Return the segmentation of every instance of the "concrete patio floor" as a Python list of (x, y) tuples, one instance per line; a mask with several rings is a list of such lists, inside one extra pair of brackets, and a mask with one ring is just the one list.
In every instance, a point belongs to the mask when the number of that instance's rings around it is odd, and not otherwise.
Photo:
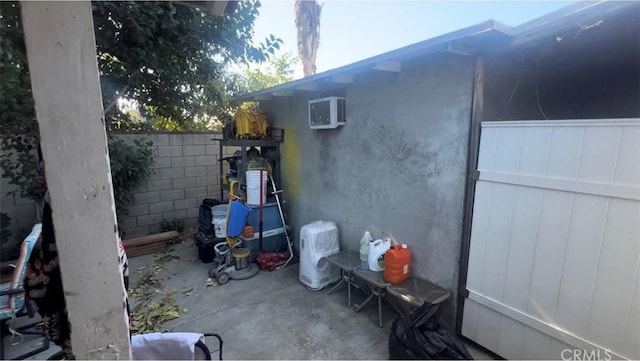
[[(358, 313), (347, 307), (347, 291), (345, 286), (328, 296), (327, 289), (319, 291), (310, 291), (299, 281), (297, 264), (271, 272), (261, 271), (256, 277), (246, 280), (232, 280), (221, 286), (205, 286), (211, 264), (202, 263), (197, 257), (197, 248), (188, 241), (171, 247), (171, 255), (179, 257), (157, 275), (169, 289), (176, 288), (180, 291), (192, 289), (188, 297), (179, 291), (174, 297), (181, 308), (187, 308), (189, 312), (165, 324), (174, 331), (219, 333), (224, 341), (224, 359), (388, 359), (388, 341), (391, 324), (398, 316), (388, 304), (383, 303), (383, 328), (377, 327), (377, 305), (373, 302)], [(154, 256), (143, 256), (130, 259), (132, 285), (136, 283), (136, 269), (153, 264)], [(487, 355), (473, 347), (468, 347), (475, 359), (492, 359)], [(362, 293), (354, 292), (355, 300), (359, 302), (365, 297)]]
[[(327, 296), (327, 289), (314, 292), (309, 290), (299, 281), (297, 264), (273, 272), (261, 271), (256, 277), (246, 280), (232, 280), (221, 286), (206, 286), (210, 264), (202, 263), (198, 258), (198, 251), (190, 240), (169, 247), (172, 260), (158, 272), (157, 277), (165, 288), (178, 290), (173, 296), (179, 306), (181, 316), (164, 324), (166, 328), (176, 331), (220, 334), (224, 342), (223, 358), (239, 360), (258, 359), (388, 359), (388, 341), (391, 324), (399, 316), (388, 304), (383, 303), (383, 328), (377, 327), (377, 303), (373, 302), (358, 313), (347, 307), (347, 291), (345, 286)], [(149, 255), (130, 259), (130, 286), (135, 285), (140, 274), (138, 269), (152, 267), (159, 256)], [(474, 359), (493, 359), (489, 355), (469, 344), (468, 348)], [(50, 350), (29, 359), (44, 359), (56, 351), (57, 347), (53, 346)], [(363, 300), (365, 295), (358, 291), (353, 293), (355, 302)], [(207, 339), (211, 351), (217, 349), (217, 342), (213, 339)], [(135, 308), (135, 298), (130, 305)]]

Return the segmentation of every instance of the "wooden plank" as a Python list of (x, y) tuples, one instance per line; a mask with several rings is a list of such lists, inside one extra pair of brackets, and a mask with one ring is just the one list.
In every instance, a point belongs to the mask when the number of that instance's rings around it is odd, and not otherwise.
[(90, 1), (50, 2), (21, 2), (22, 21), (29, 66), (30, 78), (52, 206), (56, 240), (69, 318), (74, 330), (71, 336), (74, 354), (79, 359), (127, 359), (131, 358), (129, 330), (124, 303), (125, 292), (122, 273), (118, 261), (118, 235), (112, 185), (109, 175), (109, 161), (93, 25), (91, 5)]
[(462, 242), (460, 253), (458, 284), (456, 307), (456, 332), (461, 334), (464, 315), (464, 302), (468, 280), (470, 260), (470, 254), (473, 222), (472, 222), (477, 179), (474, 175), (476, 174), (478, 155), (480, 143), (481, 123), (483, 114), (484, 100), (484, 89), (485, 69), (484, 58), (478, 55), (475, 60), (474, 77), (472, 104), (472, 111), (469, 128), (469, 142), (467, 158), (467, 172), (466, 170), (467, 181), (465, 185), (465, 195), (463, 213), (463, 219)]
[(165, 232), (149, 235), (123, 240), (124, 247), (128, 247), (144, 245), (152, 243), (160, 242), (164, 242), (178, 238), (181, 235), (176, 231), (169, 231)]
[(272, 93), (272, 95), (278, 97), (278, 96), (283, 97), (293, 96), (294, 95), (294, 91), (292, 89), (288, 89), (286, 90), (274, 90)]
[(166, 252), (166, 247), (159, 247), (155, 248), (141, 249), (131, 251), (127, 250), (127, 257), (129, 258), (133, 258), (146, 255), (157, 253), (162, 253)]
[(397, 61), (393, 61), (387, 60), (389, 61), (383, 61), (377, 62), (374, 66), (374, 70), (384, 71), (391, 72), (400, 72), (402, 68), (402, 66), (401, 62)]
[(158, 248), (162, 248), (166, 247), (167, 243), (163, 241), (161, 242), (159, 242), (141, 245), (137, 246), (133, 246), (129, 247), (125, 246), (126, 249), (137, 250), (143, 249)]
[(165, 249), (166, 249), (166, 244), (162, 243), (156, 243), (158, 244), (140, 246), (136, 247), (129, 247), (125, 249), (127, 253), (138, 252), (142, 252), (150, 250)]
[(307, 82), (309, 83), (304, 83), (297, 86), (296, 88), (297, 90), (308, 91), (314, 91), (319, 89), (319, 87), (318, 83)]
[(332, 82), (346, 84), (351, 84), (354, 82), (354, 78), (353, 74), (340, 74), (333, 76), (331, 79)]
[(138, 245), (130, 246), (125, 246), (125, 248), (130, 249), (142, 249), (147, 248), (162, 247), (166, 246), (167, 242), (165, 241), (160, 241), (158, 242), (150, 243)]

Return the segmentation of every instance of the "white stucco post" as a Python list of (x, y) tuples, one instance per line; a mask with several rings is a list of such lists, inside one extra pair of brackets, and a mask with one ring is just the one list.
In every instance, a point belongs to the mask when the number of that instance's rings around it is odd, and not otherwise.
[(124, 287), (118, 261), (116, 218), (99, 78), (91, 5), (90, 1), (72, 2), (29, 2), (21, 2), (23, 24), (32, 86), (49, 190), (63, 282), (72, 330), (72, 345), (78, 359), (129, 359), (131, 354), (127, 322), (124, 311)]

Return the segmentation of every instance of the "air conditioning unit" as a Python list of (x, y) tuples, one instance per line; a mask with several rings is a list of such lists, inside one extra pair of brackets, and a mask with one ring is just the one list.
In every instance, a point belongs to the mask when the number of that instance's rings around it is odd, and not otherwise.
[(312, 100), (309, 101), (309, 125), (311, 129), (333, 129), (345, 125), (346, 119), (346, 105), (344, 97), (337, 97), (328, 97)]

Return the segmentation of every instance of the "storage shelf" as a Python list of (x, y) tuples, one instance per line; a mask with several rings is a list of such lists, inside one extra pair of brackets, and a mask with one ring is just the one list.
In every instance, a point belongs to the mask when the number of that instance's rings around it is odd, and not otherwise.
[(258, 147), (263, 146), (270, 147), (276, 147), (280, 145), (280, 142), (275, 140), (255, 140), (233, 139), (224, 139), (219, 141), (222, 146), (239, 146)]
[[(239, 159), (242, 169), (238, 169), (238, 177), (242, 184), (244, 181), (244, 176), (248, 162), (246, 152), (249, 148), (253, 147), (268, 148), (275, 148), (278, 155), (277, 157), (267, 156), (262, 157), (271, 163), (273, 170), (273, 175), (277, 184), (280, 184), (280, 178), (279, 149), (281, 142), (276, 140), (268, 139), (257, 140), (241, 139), (220, 139), (219, 144), (220, 155), (224, 155), (223, 148), (226, 147), (239, 147), (241, 152), (241, 156)], [(224, 159), (229, 157), (222, 157), (219, 161), (219, 172), (221, 177), (223, 173), (223, 165)], [(220, 180), (220, 200), (224, 200), (224, 192), (225, 186)]]

